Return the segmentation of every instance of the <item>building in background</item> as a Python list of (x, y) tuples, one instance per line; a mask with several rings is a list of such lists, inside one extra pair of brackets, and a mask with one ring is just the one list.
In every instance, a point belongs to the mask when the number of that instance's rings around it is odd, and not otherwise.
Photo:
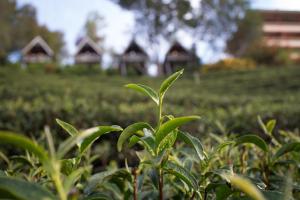
[(51, 62), (54, 54), (53, 51), (41, 36), (36, 36), (33, 40), (28, 43), (22, 50), (21, 52), (22, 54), (22, 63), (26, 64), (35, 63), (44, 63)]
[(124, 52), (120, 57), (119, 69), (122, 75), (130, 74), (131, 73), (135, 73), (139, 75), (143, 75), (148, 73), (147, 72), (146, 64), (148, 61), (148, 56), (145, 50), (140, 46), (139, 46), (135, 40), (132, 40), (129, 45)]
[(290, 51), (290, 58), (294, 60), (300, 60), (300, 11), (290, 11), (268, 10), (260, 10), (263, 22), (263, 38), (267, 46), (275, 47), (280, 48), (286, 49)]
[(85, 37), (79, 41), (75, 55), (75, 64), (88, 65), (100, 65), (101, 58), (102, 56), (101, 51), (96, 43), (89, 38), (90, 37)]
[(168, 51), (166, 55), (165, 60), (163, 64), (163, 68), (162, 73), (165, 74), (170, 74), (182, 68), (184, 68), (188, 71), (193, 69), (199, 65), (197, 61), (197, 56), (196, 56), (194, 48), (191, 49), (193, 50), (188, 50), (183, 47), (179, 42), (174, 42), (173, 44)]

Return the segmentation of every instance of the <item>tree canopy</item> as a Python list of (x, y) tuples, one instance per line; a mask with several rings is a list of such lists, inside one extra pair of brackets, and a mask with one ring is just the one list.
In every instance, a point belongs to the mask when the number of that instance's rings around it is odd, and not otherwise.
[(235, 56), (244, 56), (251, 50), (253, 45), (256, 45), (261, 42), (262, 36), (262, 20), (260, 15), (261, 14), (254, 10), (248, 10), (243, 18), (238, 21), (238, 23), (236, 31), (235, 31), (227, 42), (227, 51), (231, 54)]
[(132, 11), (135, 13), (138, 33), (145, 34), (153, 43), (159, 37), (170, 38), (179, 30), (184, 30), (190, 33), (195, 40), (201, 39), (202, 40), (214, 41), (216, 37), (220, 37), (227, 38), (233, 32), (237, 22), (243, 15), (249, 4), (248, 0), (203, 0), (199, 1), (183, 0), (119, 0), (118, 3), (121, 7)]
[(0, 25), (1, 29), (0, 34), (1, 41), (0, 46), (0, 62), (2, 63), (7, 62), (8, 55), (13, 52), (21, 50), (26, 44), (32, 40), (35, 36), (40, 35), (46, 40), (50, 47), (54, 50), (55, 54), (55, 58), (58, 59), (63, 52), (64, 41), (63, 40), (63, 33), (56, 31), (50, 31), (46, 26), (42, 26), (38, 24), (36, 17), (36, 11), (34, 7), (30, 5), (26, 4), (20, 7), (18, 7), (15, 0), (9, 0), (5, 1), (0, 1)]

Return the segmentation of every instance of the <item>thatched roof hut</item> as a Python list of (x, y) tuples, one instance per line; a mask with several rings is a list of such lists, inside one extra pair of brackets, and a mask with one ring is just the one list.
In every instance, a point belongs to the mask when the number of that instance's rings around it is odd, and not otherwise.
[(75, 64), (85, 64), (89, 65), (96, 64), (100, 64), (101, 58), (101, 51), (98, 47), (97, 44), (88, 37), (84, 37), (86, 38), (81, 39), (78, 45), (77, 44), (77, 49), (75, 55)]
[(148, 60), (148, 56), (144, 49), (140, 46), (137, 44), (135, 40), (132, 40), (129, 45), (124, 52), (120, 57), (120, 63), (119, 68), (122, 75), (124, 75), (128, 74), (129, 71), (133, 71), (140, 75), (145, 74), (147, 73), (146, 64), (146, 63)]
[(27, 63), (43, 63), (50, 62), (52, 59), (54, 54), (53, 51), (41, 36), (37, 36), (32, 40), (23, 48), (21, 52), (22, 54), (22, 62)]

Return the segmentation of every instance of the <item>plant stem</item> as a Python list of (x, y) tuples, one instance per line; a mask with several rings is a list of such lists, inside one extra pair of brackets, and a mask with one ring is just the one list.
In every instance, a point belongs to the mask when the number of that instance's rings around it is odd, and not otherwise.
[(60, 198), (60, 200), (67, 200), (67, 196), (65, 192), (61, 181), (59, 175), (55, 173), (56, 174), (52, 176), (52, 178), (56, 187), (58, 193)]
[(62, 183), (60, 176), (60, 165), (57, 163), (53, 161), (52, 162), (52, 169), (51, 171), (53, 172), (50, 172), (52, 179), (54, 183), (59, 196), (60, 200), (67, 200), (67, 195)]
[(159, 128), (161, 124), (162, 112), (162, 99), (160, 96), (159, 100), (158, 111), (158, 126)]
[(159, 200), (163, 200), (163, 170), (161, 169), (159, 169)]
[(133, 193), (134, 200), (135, 200), (139, 199), (137, 197), (137, 170), (138, 169), (134, 168), (133, 167), (132, 172), (134, 178), (133, 183), (134, 192), (133, 190), (134, 194)]

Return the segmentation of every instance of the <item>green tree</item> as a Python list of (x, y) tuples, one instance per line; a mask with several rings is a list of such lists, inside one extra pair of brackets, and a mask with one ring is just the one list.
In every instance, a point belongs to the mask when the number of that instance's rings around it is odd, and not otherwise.
[(4, 1), (0, 1), (0, 25), (1, 29), (0, 34), (1, 41), (0, 48), (0, 63), (4, 63), (7, 62), (7, 56), (12, 52), (21, 50), (25, 45), (37, 35), (41, 35), (48, 43), (50, 47), (54, 50), (56, 59), (61, 55), (64, 46), (63, 35), (61, 32), (54, 31), (50, 31), (47, 27), (39, 25), (36, 18), (36, 11), (34, 7), (28, 4), (18, 7), (15, 0), (6, 0)]
[(101, 33), (100, 29), (103, 29), (106, 25), (104, 21), (104, 17), (100, 16), (97, 12), (93, 12), (91, 13), (90, 13), (84, 26), (84, 33), (94, 41), (98, 43), (101, 43), (104, 39), (104, 34), (99, 34), (100, 31)]
[(242, 19), (238, 21), (238, 25), (236, 30), (234, 33), (227, 42), (227, 51), (231, 54), (235, 56), (244, 56), (249, 53), (249, 52), (252, 48), (252, 46), (260, 42), (262, 38), (262, 20), (260, 15), (257, 11), (253, 10), (248, 10), (245, 15)]

